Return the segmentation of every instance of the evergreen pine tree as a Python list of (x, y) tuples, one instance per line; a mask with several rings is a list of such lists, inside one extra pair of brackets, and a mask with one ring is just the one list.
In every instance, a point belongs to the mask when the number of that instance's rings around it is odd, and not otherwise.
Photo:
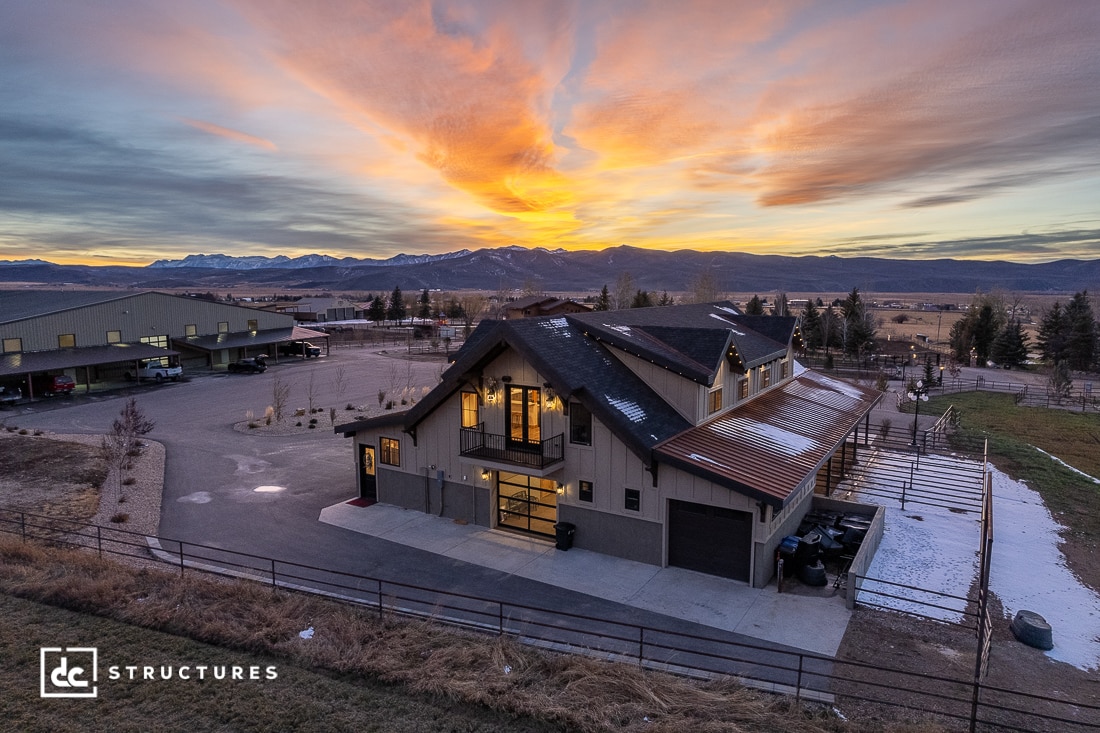
[(758, 295), (754, 295), (747, 303), (745, 309), (745, 315), (764, 315), (763, 303), (762, 302)]
[(596, 311), (609, 311), (611, 308), (610, 296), (608, 288), (605, 283), (596, 302), (594, 309)]
[(1019, 367), (1025, 364), (1027, 359), (1027, 345), (1028, 337), (1019, 321), (1014, 320), (1006, 325), (1000, 332), (992, 344), (990, 356), (993, 362), (1007, 368)]
[(1065, 357), (1068, 323), (1064, 312), (1059, 302), (1055, 302), (1051, 309), (1044, 315), (1040, 323), (1038, 335), (1038, 343), (1043, 359), (1052, 363), (1061, 362)]
[(1065, 309), (1066, 331), (1065, 354), (1070, 369), (1085, 371), (1091, 367), (1096, 351), (1096, 324), (1086, 291), (1076, 293)]
[(803, 344), (806, 350), (816, 350), (822, 346), (821, 329), (821, 322), (820, 315), (813, 300), (808, 300), (806, 305), (801, 314), (801, 332)]
[(378, 323), (384, 320), (386, 316), (386, 309), (384, 301), (380, 295), (376, 295), (371, 302), (367, 314), (368, 319), (377, 323)]
[(422, 292), (419, 301), (419, 305), (417, 314), (419, 318), (426, 319), (430, 318), (432, 316), (431, 309), (431, 304), (429, 292), (426, 287)]
[(386, 315), (387, 319), (396, 321), (400, 321), (404, 319), (406, 315), (406, 308), (401, 290), (396, 285), (390, 297)]
[(630, 307), (633, 308), (641, 308), (654, 306), (653, 305), (652, 299), (647, 291), (639, 289), (636, 292), (631, 302)]

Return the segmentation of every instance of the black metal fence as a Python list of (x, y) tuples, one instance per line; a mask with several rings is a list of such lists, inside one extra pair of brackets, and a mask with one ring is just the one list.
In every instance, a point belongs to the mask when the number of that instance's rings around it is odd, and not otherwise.
[(317, 594), (378, 610), (380, 618), (388, 613), (423, 618), (488, 633), (513, 636), (524, 643), (561, 652), (591, 654), (678, 674), (698, 677), (735, 676), (752, 686), (841, 706), (847, 703), (872, 703), (912, 711), (916, 718), (927, 719), (930, 712), (949, 725), (968, 726), (970, 730), (1065, 731), (1096, 729), (1100, 724), (1100, 705), (1078, 701), (1052, 699), (1022, 691), (986, 685), (978, 679), (931, 675), (726, 639), (597, 618), (367, 576), (165, 538), (155, 538), (120, 529), (9, 510), (0, 510), (0, 532), (34, 541), (141, 559), (157, 558), (178, 568), (181, 574), (189, 569), (221, 573), (281, 588)]
[(562, 433), (538, 442), (518, 444), (504, 435), (488, 433), (479, 428), (460, 428), (460, 453), (464, 456), (483, 458), (487, 460), (501, 461), (520, 466), (542, 468), (563, 460), (564, 437)]

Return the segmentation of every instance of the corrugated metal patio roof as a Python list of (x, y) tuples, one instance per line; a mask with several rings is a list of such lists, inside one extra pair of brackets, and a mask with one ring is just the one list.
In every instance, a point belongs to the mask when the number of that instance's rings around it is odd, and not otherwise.
[(219, 349), (240, 348), (255, 346), (263, 346), (275, 343), (313, 339), (329, 339), (328, 334), (298, 326), (284, 328), (216, 334), (172, 339), (175, 344), (203, 351), (211, 352)]
[(881, 393), (813, 372), (806, 372), (788, 383), (704, 424), (680, 433), (655, 447), (654, 452), (658, 462), (665, 462), (777, 507), (784, 506), (807, 476), (816, 474), (858, 423), (881, 398)]
[(121, 343), (108, 345), (35, 352), (11, 353), (0, 355), (0, 376), (20, 375), (71, 368), (130, 361), (175, 355), (179, 352), (142, 343), (134, 344)]

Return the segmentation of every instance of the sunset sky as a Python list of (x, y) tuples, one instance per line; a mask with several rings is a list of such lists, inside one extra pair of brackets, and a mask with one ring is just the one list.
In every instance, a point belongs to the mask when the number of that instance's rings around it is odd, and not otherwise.
[(61, 263), (138, 264), (195, 253), (377, 257), (512, 245), (592, 250), (609, 246), (912, 258), (947, 257), (1028, 261), (1100, 257), (1100, 2), (983, 0), (880, 2), (442, 0), (438, 2), (255, 0), (13, 0), (0, 4), (0, 260), (39, 258)]

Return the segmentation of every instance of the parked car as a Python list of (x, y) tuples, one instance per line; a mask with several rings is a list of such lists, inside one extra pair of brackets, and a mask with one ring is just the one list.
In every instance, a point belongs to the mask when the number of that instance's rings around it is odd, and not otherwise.
[(243, 358), (229, 364), (228, 371), (232, 373), (261, 373), (266, 371), (267, 366), (264, 357), (252, 357), (250, 358)]
[(41, 374), (31, 376), (31, 384), (34, 396), (49, 396), (62, 395), (66, 396), (71, 395), (76, 386), (73, 378), (63, 374), (59, 375)]
[(182, 368), (177, 365), (172, 365), (163, 357), (139, 361), (136, 371), (128, 369), (124, 376), (128, 380), (154, 379), (159, 382), (168, 379), (179, 381), (182, 376)]
[(311, 357), (319, 357), (321, 354), (321, 348), (308, 342), (298, 341), (296, 342), (284, 342), (279, 344), (279, 353), (283, 355), (294, 355), (303, 356), (307, 359)]
[(17, 387), (8, 387), (0, 386), (0, 406), (6, 406), (11, 405), (18, 401), (22, 398), (22, 391)]

